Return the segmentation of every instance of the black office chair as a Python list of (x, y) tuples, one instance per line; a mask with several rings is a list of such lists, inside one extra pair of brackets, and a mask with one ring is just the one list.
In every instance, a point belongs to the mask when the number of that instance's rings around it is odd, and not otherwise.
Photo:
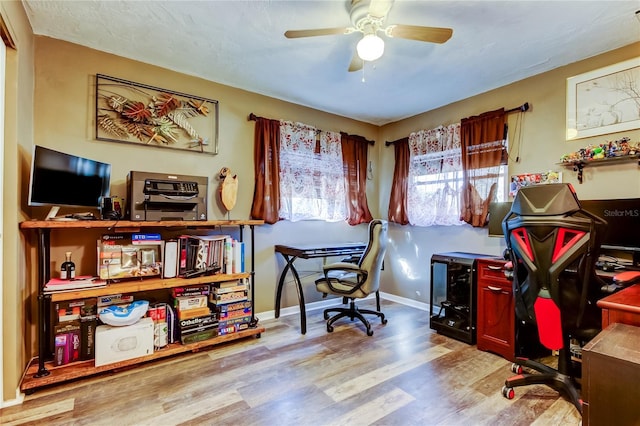
[[(513, 274), (513, 288), (518, 320), (537, 325), (539, 340), (549, 350), (559, 351), (557, 370), (538, 361), (517, 357), (511, 369), (516, 375), (506, 380), (502, 392), (507, 399), (514, 399), (514, 387), (536, 384), (545, 384), (562, 393), (582, 412), (582, 403), (580, 392), (581, 363), (576, 361), (580, 356), (581, 345), (592, 339), (601, 329), (601, 313), (596, 304), (597, 299), (602, 296), (600, 289), (604, 283), (595, 275), (595, 263), (598, 258), (599, 236), (606, 224), (604, 220), (582, 209), (573, 188), (568, 184), (549, 184), (522, 188), (517, 193), (510, 212), (505, 217), (502, 224)], [(523, 373), (522, 366), (535, 372)]]
[[(349, 260), (325, 265), (323, 268), (324, 276), (315, 281), (317, 290), (325, 295), (330, 294), (341, 296), (344, 302), (349, 301), (349, 307), (335, 307), (324, 310), (324, 317), (327, 321), (327, 332), (333, 332), (333, 322), (343, 317), (348, 317), (353, 321), (356, 317), (365, 325), (367, 334), (372, 337), (373, 331), (369, 322), (362, 314), (372, 314), (380, 317), (383, 324), (387, 323), (385, 316), (380, 310), (379, 292), (378, 294), (380, 273), (387, 244), (387, 233), (388, 225), (386, 221), (374, 218), (369, 224), (369, 238), (367, 247), (356, 265)], [(358, 309), (355, 303), (355, 298), (364, 298), (372, 293), (376, 293), (377, 310)], [(338, 312), (333, 317), (329, 318), (329, 312)]]

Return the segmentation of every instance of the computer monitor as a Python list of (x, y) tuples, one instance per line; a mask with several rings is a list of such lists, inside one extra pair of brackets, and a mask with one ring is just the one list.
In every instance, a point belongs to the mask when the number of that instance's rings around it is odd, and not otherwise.
[(504, 238), (504, 235), (502, 225), (502, 221), (510, 211), (512, 202), (491, 202), (489, 206), (489, 211), (488, 234), (491, 237), (497, 237)]
[(599, 217), (607, 221), (608, 225), (602, 239), (601, 247), (607, 249), (628, 250), (640, 252), (640, 198), (633, 199), (583, 200), (580, 201), (582, 208)]
[(93, 160), (73, 155), (36, 145), (34, 149), (30, 180), (28, 205), (33, 206), (40, 206), (45, 205), (99, 208), (103, 197), (109, 196), (111, 165)]

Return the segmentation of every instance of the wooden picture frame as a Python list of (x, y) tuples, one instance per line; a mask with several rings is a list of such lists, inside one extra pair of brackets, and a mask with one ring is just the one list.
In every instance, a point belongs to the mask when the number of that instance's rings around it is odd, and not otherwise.
[(97, 73), (95, 89), (96, 106), (95, 111), (95, 132), (97, 140), (134, 144), (182, 150), (213, 155), (218, 154), (218, 101), (198, 96), (186, 94), (104, 75)]
[(567, 79), (567, 88), (566, 117), (567, 123), (566, 140), (576, 139), (631, 130), (640, 128), (640, 57), (622, 62), (572, 77)]

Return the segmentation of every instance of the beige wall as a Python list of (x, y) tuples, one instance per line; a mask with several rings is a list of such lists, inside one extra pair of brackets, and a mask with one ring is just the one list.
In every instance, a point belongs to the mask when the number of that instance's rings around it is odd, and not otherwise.
[(2, 325), (3, 353), (3, 395), (5, 400), (11, 400), (17, 397), (16, 390), (26, 362), (31, 353), (25, 349), (27, 345), (25, 338), (27, 323), (30, 313), (24, 309), (26, 300), (30, 297), (30, 292), (26, 287), (24, 256), (25, 248), (23, 239), (18, 230), (18, 223), (25, 218), (17, 207), (21, 196), (19, 189), (22, 185), (23, 175), (20, 170), (30, 165), (24, 163), (23, 152), (30, 149), (33, 139), (33, 93), (34, 89), (33, 36), (22, 5), (17, 1), (1, 1), (0, 6), (0, 14), (8, 28), (9, 34), (16, 48), (7, 48), (6, 66), (3, 189), (3, 274), (2, 281), (3, 311)]
[[(561, 156), (585, 146), (618, 139), (628, 135), (634, 143), (640, 142), (640, 130), (631, 131), (565, 142), (565, 114), (566, 78), (636, 57), (640, 51), (640, 42), (625, 47), (511, 84), (381, 128), (380, 141), (392, 141), (407, 136), (410, 132), (458, 122), (462, 118), (503, 107), (508, 109), (530, 102), (531, 110), (522, 114), (521, 137), (516, 134), (518, 114), (510, 114), (509, 119), (509, 135), (511, 145), (520, 144), (518, 164), (510, 159), (509, 174), (557, 170), (563, 172), (563, 181), (572, 183), (579, 197), (585, 199), (640, 198), (640, 183), (639, 168), (636, 162), (588, 168), (584, 171), (584, 183), (579, 184), (575, 172), (557, 164)], [(437, 226), (426, 228), (391, 225), (390, 229), (391, 249), (388, 257), (398, 260), (392, 263), (383, 287), (384, 291), (429, 303), (428, 289), (430, 281), (428, 261), (433, 253), (451, 251), (462, 251), (500, 255), (505, 247), (502, 239), (488, 237), (486, 228), (474, 229), (468, 226), (454, 227)], [(393, 147), (385, 148), (382, 142), (378, 146), (381, 151), (379, 168), (380, 212), (387, 212), (394, 164)], [(416, 292), (420, 292), (422, 296), (416, 298)]]
[[(531, 105), (530, 111), (522, 114), (522, 137), (515, 134), (518, 114), (509, 115), (509, 138), (512, 145), (520, 144), (519, 163), (510, 161), (508, 170), (511, 174), (552, 170), (562, 170), (564, 181), (573, 183), (579, 196), (585, 198), (627, 198), (640, 196), (640, 182), (637, 165), (632, 162), (626, 164), (585, 169), (585, 180), (583, 184), (578, 183), (575, 173), (558, 165), (561, 156), (590, 144), (596, 144), (628, 136), (635, 142), (640, 141), (640, 130), (631, 131), (569, 141), (565, 141), (565, 114), (566, 78), (639, 56), (640, 42), (631, 45), (505, 86), (396, 123), (389, 124), (381, 129), (380, 140), (394, 140), (406, 136), (413, 131), (433, 128), (439, 125), (457, 122), (462, 118), (503, 107), (512, 108), (527, 102)], [(393, 169), (393, 154), (390, 146), (382, 156), (384, 173), (390, 177)], [(389, 179), (381, 179), (381, 200), (388, 200), (390, 188)]]
[[(131, 170), (150, 171), (169, 171), (173, 173), (206, 176), (210, 179), (208, 219), (225, 219), (226, 215), (214, 200), (219, 182), (215, 176), (223, 166), (230, 167), (239, 177), (238, 201), (230, 216), (234, 219), (249, 219), (254, 186), (253, 165), (253, 144), (254, 122), (247, 119), (250, 113), (269, 118), (280, 118), (312, 124), (323, 130), (343, 131), (363, 136), (370, 140), (377, 139), (379, 127), (318, 111), (116, 56), (46, 37), (36, 37), (36, 91), (34, 105), (36, 125), (34, 143), (77, 155), (100, 160), (112, 164), (112, 195), (125, 195), (126, 174)], [(97, 73), (218, 100), (220, 105), (219, 154), (215, 156), (138, 145), (96, 141), (94, 137), (94, 80)], [(274, 286), (281, 259), (274, 259), (273, 244), (288, 242), (327, 240), (327, 235), (338, 235), (346, 240), (361, 240), (365, 232), (363, 227), (350, 227), (343, 223), (334, 224), (316, 223), (286, 223), (256, 229), (256, 312), (273, 310)], [(51, 253), (55, 269), (66, 249), (72, 251), (76, 260), (85, 271), (95, 266), (95, 251), (90, 244), (85, 245), (71, 239), (60, 238), (59, 247)], [(29, 211), (26, 199), (28, 188), (26, 184), (21, 188), (23, 208), (31, 217), (42, 218), (46, 215), (46, 208), (34, 208)], [(374, 180), (366, 190), (372, 206), (378, 206), (378, 193)], [(295, 293), (289, 292), (285, 296), (285, 302), (288, 306), (296, 302)], [(377, 151), (371, 149), (372, 162), (376, 162)]]
[[(36, 353), (32, 333), (34, 323), (31, 313), (36, 285), (31, 265), (25, 268), (19, 235), (15, 229), (18, 221), (26, 217), (42, 218), (47, 210), (27, 207), (28, 176), (32, 146), (37, 144), (112, 163), (112, 194), (124, 194), (126, 173), (131, 170), (160, 171), (209, 176), (212, 196), (217, 182), (215, 176), (222, 166), (230, 167), (240, 178), (238, 202), (231, 214), (232, 219), (248, 219), (253, 191), (253, 122), (247, 121), (248, 114), (305, 122), (326, 130), (343, 131), (376, 140), (370, 152), (375, 177), (366, 188), (371, 210), (375, 217), (386, 217), (393, 166), (393, 148), (384, 148), (384, 141), (398, 139), (413, 131), (450, 123), (500, 106), (511, 107), (529, 101), (534, 109), (524, 115), (521, 162), (511, 166), (511, 172), (540, 171), (558, 167), (554, 164), (561, 155), (589, 141), (564, 142), (564, 86), (566, 77), (631, 57), (639, 47), (635, 45), (566, 67), (381, 128), (270, 98), (68, 43), (36, 36), (34, 56), (31, 52), (30, 34), (27, 30), (24, 64), (24, 74), (14, 74), (18, 82), (35, 81), (35, 99), (31, 100), (29, 85), (23, 82), (18, 110), (25, 109), (11, 146), (4, 148), (14, 159), (5, 161), (5, 178), (10, 204), (6, 200), (5, 223), (13, 216), (11, 250), (19, 254), (5, 259), (5, 352), (5, 397), (12, 397), (27, 359)], [(93, 82), (98, 73), (219, 100), (220, 104), (220, 155), (210, 156), (173, 150), (96, 141), (93, 134), (94, 94)], [(415, 228), (392, 225), (390, 250), (383, 277), (383, 291), (428, 303), (428, 260), (433, 252), (461, 250), (498, 254), (502, 249), (501, 240), (486, 238), (486, 231), (462, 227)], [(318, 242), (330, 240), (362, 240), (365, 236), (365, 227), (315, 222), (281, 223), (256, 228), (256, 313), (273, 310), (274, 290), (283, 261), (273, 253), (273, 245)], [(612, 169), (606, 167), (590, 170), (583, 185), (575, 185), (579, 194), (594, 198), (640, 196), (637, 166), (626, 165)], [(84, 238), (69, 238), (58, 240), (63, 246), (53, 253), (54, 261), (62, 256), (61, 251), (71, 249), (82, 267), (90, 268), (95, 258), (91, 248), (92, 234)], [(209, 207), (209, 219), (225, 219), (225, 213), (211, 199)], [(284, 300), (285, 307), (297, 304), (295, 292), (288, 287)], [(309, 287), (305, 295), (308, 301), (318, 300), (319, 296)], [(303, 271), (317, 269), (318, 263), (301, 264)], [(25, 24), (22, 13), (10, 20)], [(576, 178), (568, 171), (564, 180), (573, 182)], [(25, 321), (29, 324), (27, 337), (23, 338)], [(30, 62), (35, 56), (35, 76)], [(13, 267), (21, 273), (9, 272)], [(638, 131), (632, 135), (638, 141)]]

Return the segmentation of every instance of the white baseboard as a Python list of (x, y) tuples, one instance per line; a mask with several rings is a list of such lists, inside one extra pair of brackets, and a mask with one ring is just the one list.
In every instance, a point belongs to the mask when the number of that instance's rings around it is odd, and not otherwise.
[(408, 306), (429, 312), (430, 310), (430, 305), (426, 303), (394, 295), (388, 293), (380, 292), (380, 295), (382, 299), (391, 301)]
[[(305, 304), (306, 312), (322, 309), (341, 304), (342, 298), (337, 298), (324, 299), (320, 301), (308, 303)], [(282, 317), (290, 315), (299, 315), (300, 309), (298, 305), (288, 307), (280, 309), (280, 316)], [(259, 316), (260, 320), (264, 320), (275, 319), (275, 310), (269, 310), (271, 311), (260, 312), (255, 315)]]
[[(394, 295), (388, 293), (380, 292), (380, 299), (387, 300), (415, 308), (429, 312), (430, 310), (429, 304), (406, 298)], [(326, 299), (319, 301), (305, 304), (306, 310), (308, 312), (341, 304), (341, 298), (335, 297), (337, 298)], [(291, 315), (299, 315), (300, 311), (299, 306), (296, 305), (280, 309), (280, 317)], [(271, 311), (260, 312), (256, 314), (261, 320), (275, 319), (275, 310), (269, 310)], [(375, 294), (370, 294), (366, 299), (370, 299), (375, 298)]]
[(17, 389), (16, 390), (16, 395), (15, 399), (3, 401), (0, 401), (0, 409), (21, 404), (22, 404), (25, 396), (25, 394), (19, 391), (21, 390)]

